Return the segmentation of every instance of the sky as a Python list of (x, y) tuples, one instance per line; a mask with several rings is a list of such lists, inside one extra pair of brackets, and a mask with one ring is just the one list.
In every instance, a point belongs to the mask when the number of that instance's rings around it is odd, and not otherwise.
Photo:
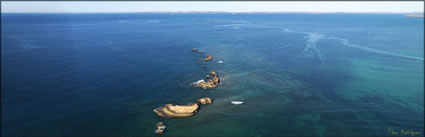
[(214, 11), (237, 12), (320, 12), (424, 12), (424, 1), (359, 1), (302, 1), (298, 2), (292, 1), (269, 1), (265, 2), (257, 1), (207, 1), (203, 2), (199, 1), (159, 1), (155, 2), (151, 1), (128, 1), (124, 2), (112, 1), (32, 1), (34, 2), (26, 1), (5, 1), (7, 2), (1, 1), (1, 12), (4, 13), (94, 13), (127, 12), (165, 12), (198, 11)]

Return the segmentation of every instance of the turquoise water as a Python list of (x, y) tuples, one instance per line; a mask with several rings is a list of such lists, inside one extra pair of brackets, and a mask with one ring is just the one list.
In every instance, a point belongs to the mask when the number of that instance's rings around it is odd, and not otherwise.
[[(156, 122), (163, 121), (167, 126), (164, 136), (397, 136), (390, 133), (388, 129), (414, 131), (424, 133), (424, 18), (406, 18), (401, 15), (344, 14), (206, 14), (2, 14), (1, 46), (2, 50), (2, 98), (2, 136), (157, 136), (154, 132)], [(214, 98), (213, 104), (204, 106), (192, 117), (167, 119), (156, 116), (152, 109), (169, 103), (182, 105), (194, 102), (201, 97)], [(225, 79), (217, 89), (207, 90), (192, 87), (188, 84), (198, 80), (214, 69)], [(198, 49), (213, 56), (215, 60), (205, 63), (195, 64), (202, 56), (190, 50)], [(231, 105), (232, 100), (245, 101), (242, 105)], [(205, 65), (208, 69), (201, 69), (200, 65)]]

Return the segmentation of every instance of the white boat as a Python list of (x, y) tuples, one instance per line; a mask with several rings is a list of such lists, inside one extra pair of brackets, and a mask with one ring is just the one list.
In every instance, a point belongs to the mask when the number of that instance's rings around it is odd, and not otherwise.
[(245, 102), (239, 101), (231, 101), (231, 103), (236, 105), (243, 104)]
[(222, 63), (224, 62), (222, 61), (217, 61), (217, 63), (221, 64)]

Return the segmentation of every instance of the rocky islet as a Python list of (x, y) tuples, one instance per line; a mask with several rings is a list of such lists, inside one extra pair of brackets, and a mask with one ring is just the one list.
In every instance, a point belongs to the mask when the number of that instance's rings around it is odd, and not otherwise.
[[(198, 111), (200, 107), (199, 104), (205, 105), (208, 104), (212, 104), (212, 99), (207, 97), (205, 97), (197, 99), (197, 103), (193, 103), (186, 105), (179, 105), (167, 104), (158, 108), (154, 109), (153, 110), (155, 114), (161, 117), (166, 118), (176, 118), (189, 117), (195, 115)], [(212, 70), (209, 74), (204, 77), (209, 80), (205, 81), (202, 79), (195, 82), (191, 83), (192, 86), (199, 87), (203, 89), (210, 89), (215, 88), (217, 87), (219, 83), (221, 78), (219, 77), (217, 72), (216, 70)], [(156, 124), (157, 128), (154, 133), (162, 134), (164, 132), (165, 128), (165, 124), (163, 122), (159, 122)], [(213, 57), (208, 54), (206, 54), (205, 58), (199, 60), (207, 62), (213, 59)], [(197, 53), (202, 54), (205, 53), (199, 50), (193, 49), (192, 49), (192, 52), (196, 52)], [(200, 67), (205, 69), (208, 67), (204, 66)]]

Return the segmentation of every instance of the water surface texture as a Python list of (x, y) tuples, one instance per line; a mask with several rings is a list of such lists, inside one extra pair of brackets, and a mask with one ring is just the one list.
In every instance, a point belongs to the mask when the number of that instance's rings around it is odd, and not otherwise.
[[(413, 130), (424, 134), (424, 18), (406, 18), (400, 14), (387, 15), (359, 14), (1, 14), (1, 135), (6, 136), (160, 136), (153, 132), (156, 122), (163, 121), (168, 126), (163, 136), (395, 136), (388, 133), (389, 128), (396, 130)], [(156, 116), (153, 109), (169, 103), (184, 105), (195, 101), (201, 97), (210, 97), (214, 99), (213, 104), (204, 106), (192, 117), (167, 119)], [(225, 79), (217, 89), (209, 90), (191, 87), (189, 83), (199, 80), (214, 68)], [(196, 48), (213, 56), (215, 60), (199, 64), (195, 63), (204, 56), (190, 51)], [(231, 105), (232, 100), (245, 101), (242, 105)], [(208, 69), (199, 68), (204, 64)]]

